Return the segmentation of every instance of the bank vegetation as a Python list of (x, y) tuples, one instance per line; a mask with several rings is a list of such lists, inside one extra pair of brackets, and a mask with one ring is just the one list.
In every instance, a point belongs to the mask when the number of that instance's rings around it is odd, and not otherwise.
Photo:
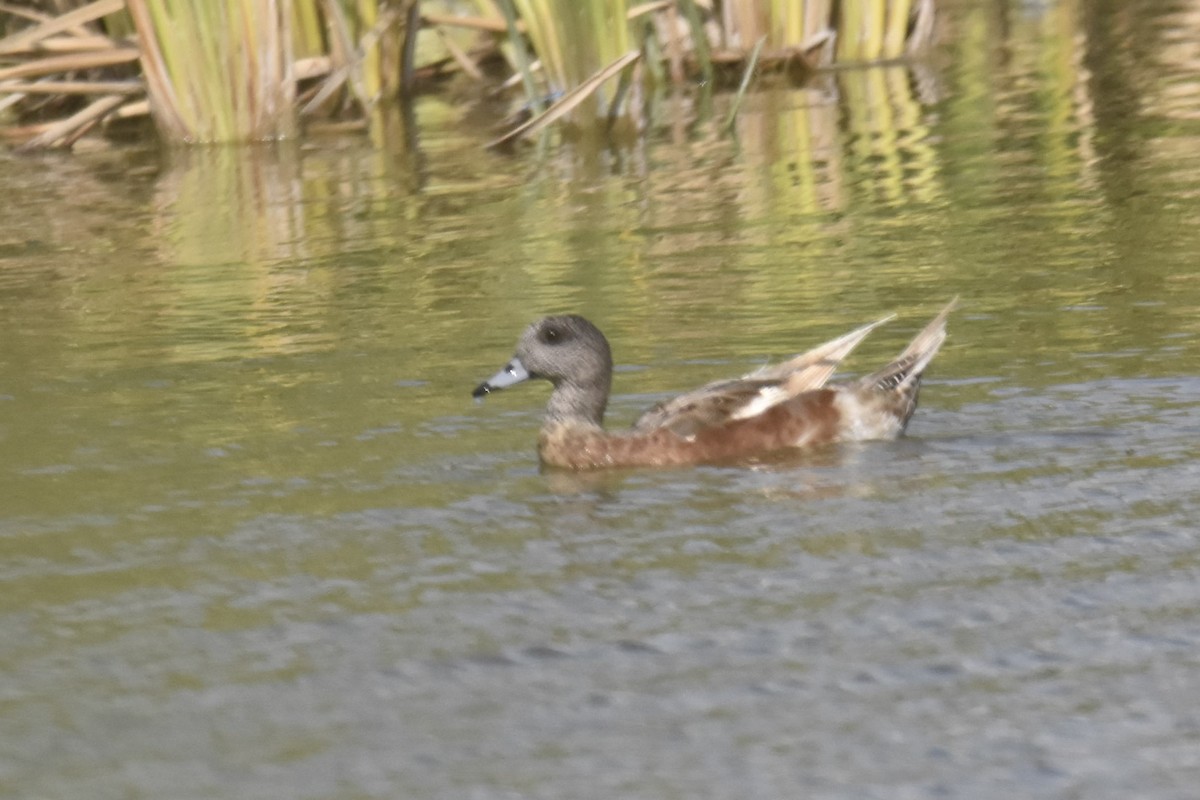
[(247, 142), (294, 137), (308, 130), (369, 128), (382, 109), (400, 107), (420, 93), (454, 85), (465, 102), (491, 102), (513, 113), (497, 123), (496, 146), (556, 125), (575, 131), (640, 131), (646, 127), (652, 98), (669, 88), (706, 92), (720, 86), (744, 92), (752, 76), (772, 71), (799, 82), (818, 69), (901, 59), (927, 46), (934, 32), (934, 0), (461, 0), (131, 0), (0, 0), (0, 139), (20, 148), (69, 148), (90, 132), (142, 136), (151, 123), (171, 143)]

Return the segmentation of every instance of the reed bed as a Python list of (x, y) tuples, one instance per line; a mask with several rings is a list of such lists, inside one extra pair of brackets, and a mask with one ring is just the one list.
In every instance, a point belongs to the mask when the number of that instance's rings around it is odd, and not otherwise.
[(925, 46), (932, 36), (933, 0), (649, 0), (442, 0), (205, 0), (0, 0), (0, 137), (23, 148), (69, 147), (98, 126), (119, 130), (122, 120), (152, 121), (164, 139), (174, 143), (246, 142), (291, 138), (303, 130), (334, 126), (370, 130), (386, 105), (454, 78), (480, 84), (475, 96), (507, 95), (520, 112), (492, 144), (507, 144), (556, 124), (577, 131), (645, 128), (647, 97), (665, 86), (710, 86), (723, 80), (738, 88), (738, 102), (754, 76), (766, 70), (801, 76), (833, 65), (896, 60)]

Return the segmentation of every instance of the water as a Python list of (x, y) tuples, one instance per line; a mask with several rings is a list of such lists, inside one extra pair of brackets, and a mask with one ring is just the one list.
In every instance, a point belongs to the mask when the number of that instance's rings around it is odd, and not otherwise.
[[(163, 154), (125, 150), (0, 160), (5, 205), (0, 260), (0, 795), (37, 798), (1086, 797), (1190, 798), (1200, 774), (1200, 541), (1200, 354), (1200, 160), (1194, 3), (1139, 16), (1066, 4), (946, 9), (951, 42), (926, 66), (840, 74), (805, 91), (773, 90), (748, 99), (736, 143), (668, 125), (637, 150), (593, 155), (567, 148), (505, 157), (479, 151), (488, 137), (435, 98), (423, 100), (420, 157), (347, 139), (292, 152)], [(657, 399), (804, 349), (893, 310), (900, 318), (870, 336), (846, 366), (851, 373), (877, 367), (952, 295), (963, 297), (906, 439), (803, 453), (757, 465), (573, 476), (539, 471), (533, 448), (545, 387), (526, 385), (472, 404), (468, 392), (507, 359), (523, 325), (545, 311), (581, 311), (610, 334), (618, 366), (609, 424), (624, 425)]]

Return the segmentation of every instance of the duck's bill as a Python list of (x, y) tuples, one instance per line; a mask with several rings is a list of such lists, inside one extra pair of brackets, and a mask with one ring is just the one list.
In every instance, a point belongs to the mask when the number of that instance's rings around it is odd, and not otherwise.
[(505, 388), (530, 379), (531, 375), (518, 358), (514, 357), (505, 367), (480, 385), (472, 393), (472, 397), (479, 398), (493, 391)]

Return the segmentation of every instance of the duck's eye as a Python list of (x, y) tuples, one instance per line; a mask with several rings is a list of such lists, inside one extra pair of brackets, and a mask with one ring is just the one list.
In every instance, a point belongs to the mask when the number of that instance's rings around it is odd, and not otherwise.
[(564, 333), (555, 327), (547, 327), (541, 331), (540, 338), (544, 343), (552, 345), (560, 343), (565, 337)]

